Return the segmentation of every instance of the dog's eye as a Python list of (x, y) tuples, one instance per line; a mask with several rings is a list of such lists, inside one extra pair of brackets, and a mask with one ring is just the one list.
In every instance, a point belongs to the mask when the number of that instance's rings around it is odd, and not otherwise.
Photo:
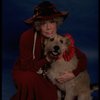
[(61, 43), (63, 43), (63, 40), (60, 40)]
[(54, 39), (55, 38), (51, 38), (50, 41), (53, 41)]

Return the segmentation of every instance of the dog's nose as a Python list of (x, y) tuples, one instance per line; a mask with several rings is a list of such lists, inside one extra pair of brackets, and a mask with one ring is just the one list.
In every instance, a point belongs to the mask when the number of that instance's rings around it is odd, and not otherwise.
[(56, 45), (54, 46), (54, 50), (56, 50), (56, 51), (60, 49), (60, 47)]

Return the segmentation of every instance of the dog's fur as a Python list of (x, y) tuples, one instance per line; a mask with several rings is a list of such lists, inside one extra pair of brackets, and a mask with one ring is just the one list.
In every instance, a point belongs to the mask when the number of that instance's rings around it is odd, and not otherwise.
[[(62, 72), (69, 71), (71, 72), (73, 70), (77, 67), (78, 60), (75, 54), (74, 55), (70, 61), (65, 61), (63, 57), (62, 56), (63, 52), (66, 50), (68, 50), (67, 45), (66, 37), (59, 35), (55, 36), (54, 38), (48, 39), (46, 40), (44, 44), (45, 44), (45, 56), (49, 51), (52, 52), (53, 55), (57, 55), (58, 52), (59, 55), (59, 59), (54, 61), (51, 63), (51, 67), (48, 69), (47, 74), (48, 78), (54, 83), (52, 84), (56, 84), (60, 90), (61, 89), (63, 91), (65, 91), (65, 96), (64, 100), (74, 100), (72, 99), (76, 96), (78, 96), (78, 100), (91, 100), (90, 87), (90, 81), (89, 76), (87, 72), (87, 71), (82, 72), (77, 76), (73, 79), (69, 81), (67, 81), (61, 84), (56, 81), (56, 79)], [(61, 100), (61, 96), (59, 95), (58, 94), (58, 99)], [(57, 52), (55, 52), (55, 48), (57, 48), (57, 50), (56, 50)]]

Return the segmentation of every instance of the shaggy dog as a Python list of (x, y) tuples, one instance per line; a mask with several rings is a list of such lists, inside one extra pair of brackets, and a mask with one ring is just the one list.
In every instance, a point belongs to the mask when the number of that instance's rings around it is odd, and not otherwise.
[[(90, 85), (90, 81), (89, 76), (86, 70), (83, 72), (82, 72), (77, 76), (73, 79), (69, 81), (67, 81), (63, 83), (62, 84), (57, 82), (56, 79), (62, 72), (69, 71), (71, 72), (73, 70), (77, 67), (78, 60), (75, 53), (73, 53), (71, 57), (69, 59), (65, 60), (64, 58), (64, 54), (65, 52), (69, 52), (69, 45), (71, 42), (70, 37), (69, 39), (66, 35), (65, 37), (60, 35), (58, 35), (53, 38), (47, 39), (44, 44), (45, 44), (45, 55), (49, 52), (51, 52), (51, 55), (56, 56), (58, 56), (58, 59), (52, 62), (49, 69), (47, 71), (47, 75), (49, 79), (54, 83), (52, 84), (56, 84), (59, 89), (65, 92), (65, 95), (64, 100), (74, 100), (74, 97), (77, 96), (78, 98), (78, 100), (91, 100)], [(61, 94), (60, 96), (58, 92), (58, 99), (61, 100)], [(73, 45), (72, 46), (73, 48)]]

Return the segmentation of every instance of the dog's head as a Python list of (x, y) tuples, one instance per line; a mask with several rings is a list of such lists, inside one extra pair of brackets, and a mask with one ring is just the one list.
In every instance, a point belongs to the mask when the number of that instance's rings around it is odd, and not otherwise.
[(68, 46), (69, 46), (68, 42), (69, 42), (67, 38), (67, 37), (59, 35), (56, 35), (55, 37), (47, 39), (47, 41), (46, 39), (44, 44), (45, 46), (44, 50), (45, 48), (45, 56), (48, 52), (52, 52), (50, 53), (55, 56), (62, 55), (65, 50), (68, 51)]

